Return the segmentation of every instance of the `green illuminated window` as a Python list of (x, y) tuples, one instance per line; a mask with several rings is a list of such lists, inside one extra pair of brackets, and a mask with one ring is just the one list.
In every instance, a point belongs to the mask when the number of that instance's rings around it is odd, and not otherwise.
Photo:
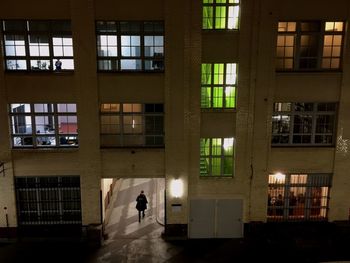
[(233, 177), (233, 168), (234, 146), (234, 138), (200, 138), (200, 176), (224, 176)]
[(213, 64), (202, 64), (201, 69), (201, 108), (236, 108), (236, 95), (237, 73), (237, 64), (233, 63), (226, 63), (228, 64), (220, 63)]
[(203, 21), (202, 28), (211, 30), (212, 29), (238, 29), (239, 23), (239, 0), (203, 0)]

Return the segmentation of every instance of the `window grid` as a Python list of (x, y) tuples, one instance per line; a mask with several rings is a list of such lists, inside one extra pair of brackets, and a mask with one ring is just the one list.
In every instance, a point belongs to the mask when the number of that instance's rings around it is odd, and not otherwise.
[(236, 100), (237, 78), (237, 64), (233, 63), (214, 63), (210, 64), (202, 64), (201, 69), (201, 109), (212, 109), (235, 108), (236, 106)]
[(330, 146), (334, 145), (334, 141), (336, 110), (336, 103), (274, 103), (274, 110), (272, 118), (272, 145), (297, 146)]
[[(65, 20), (36, 21), (16, 20), (3, 20), (2, 25), (4, 45), (5, 68), (9, 71), (51, 71), (74, 70), (73, 53), (73, 46), (70, 26), (70, 22)], [(59, 60), (62, 66), (56, 67), (56, 63)], [(35, 24), (40, 25), (39, 27), (35, 28)]]
[(100, 130), (101, 134), (101, 147), (120, 147), (135, 146), (158, 147), (164, 147), (164, 115), (163, 104), (130, 104), (122, 103), (120, 104), (101, 104), (100, 118), (101, 118)]
[(203, 0), (202, 29), (208, 30), (229, 29), (239, 29), (239, 0)]
[(15, 180), (16, 195), (18, 220), (20, 226), (31, 225), (51, 225), (82, 224), (81, 209), (80, 186), (80, 178), (76, 176), (68, 177), (69, 176), (59, 177), (16, 177)]
[(74, 104), (63, 104), (65, 103), (51, 104), (44, 103), (28, 104), (19, 103), (15, 104), (10, 104), (10, 118), (11, 128), (12, 146), (15, 148), (42, 148), (65, 147), (78, 147), (78, 139), (76, 105)]
[(292, 71), (299, 70), (303, 71), (312, 70), (337, 70), (341, 69), (341, 62), (343, 41), (344, 29), (344, 23), (340, 21), (334, 22), (310, 21), (304, 21), (300, 22), (278, 22), (278, 31), (276, 51), (276, 70), (281, 71)]
[(234, 138), (200, 138), (200, 177), (233, 177), (234, 169)]
[[(164, 71), (164, 27), (163, 22), (156, 21), (138, 22), (101, 21), (97, 21), (96, 24), (98, 70), (103, 71)], [(113, 36), (113, 45), (101, 45), (108, 41), (100, 39), (104, 39), (111, 40)]]
[(332, 176), (331, 174), (270, 174), (269, 176), (267, 214), (267, 221), (326, 221), (328, 216), (329, 204), (329, 198)]

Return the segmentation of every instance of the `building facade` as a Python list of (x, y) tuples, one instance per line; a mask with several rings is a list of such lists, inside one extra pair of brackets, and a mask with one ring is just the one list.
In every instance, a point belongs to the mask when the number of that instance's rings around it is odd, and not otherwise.
[(102, 223), (101, 178), (165, 178), (166, 192), (166, 235), (189, 237), (243, 237), (243, 226), (255, 222), (343, 222), (349, 220), (350, 148), (350, 53), (348, 27), (350, 4), (344, 0), (335, 0), (330, 8), (327, 1), (228, 0), (122, 1), (65, 0), (58, 2), (19, 0), (15, 2), (6, 1), (0, 5), (1, 32), (0, 99), (0, 235), (15, 234), (17, 230), (45, 225), (79, 229)]

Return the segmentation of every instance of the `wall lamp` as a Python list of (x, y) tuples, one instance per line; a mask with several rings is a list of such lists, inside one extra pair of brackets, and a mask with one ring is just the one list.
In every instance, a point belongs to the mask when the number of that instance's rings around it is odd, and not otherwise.
[(173, 179), (170, 184), (170, 192), (173, 197), (178, 198), (182, 197), (183, 193), (183, 181), (180, 179)]

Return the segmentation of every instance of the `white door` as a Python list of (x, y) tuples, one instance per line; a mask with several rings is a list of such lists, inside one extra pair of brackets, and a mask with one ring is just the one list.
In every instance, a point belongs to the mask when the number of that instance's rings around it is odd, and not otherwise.
[(189, 238), (239, 238), (243, 237), (243, 224), (242, 220), (243, 210), (243, 200), (239, 199), (196, 199), (190, 201), (190, 207)]
[(203, 200), (191, 200), (190, 207), (190, 215), (189, 236), (191, 238), (214, 238), (215, 236), (215, 200), (201, 199)]
[(243, 227), (242, 218), (243, 204), (243, 200), (239, 199), (225, 199), (221, 200), (217, 200), (217, 221), (216, 238), (239, 238), (243, 237)]

